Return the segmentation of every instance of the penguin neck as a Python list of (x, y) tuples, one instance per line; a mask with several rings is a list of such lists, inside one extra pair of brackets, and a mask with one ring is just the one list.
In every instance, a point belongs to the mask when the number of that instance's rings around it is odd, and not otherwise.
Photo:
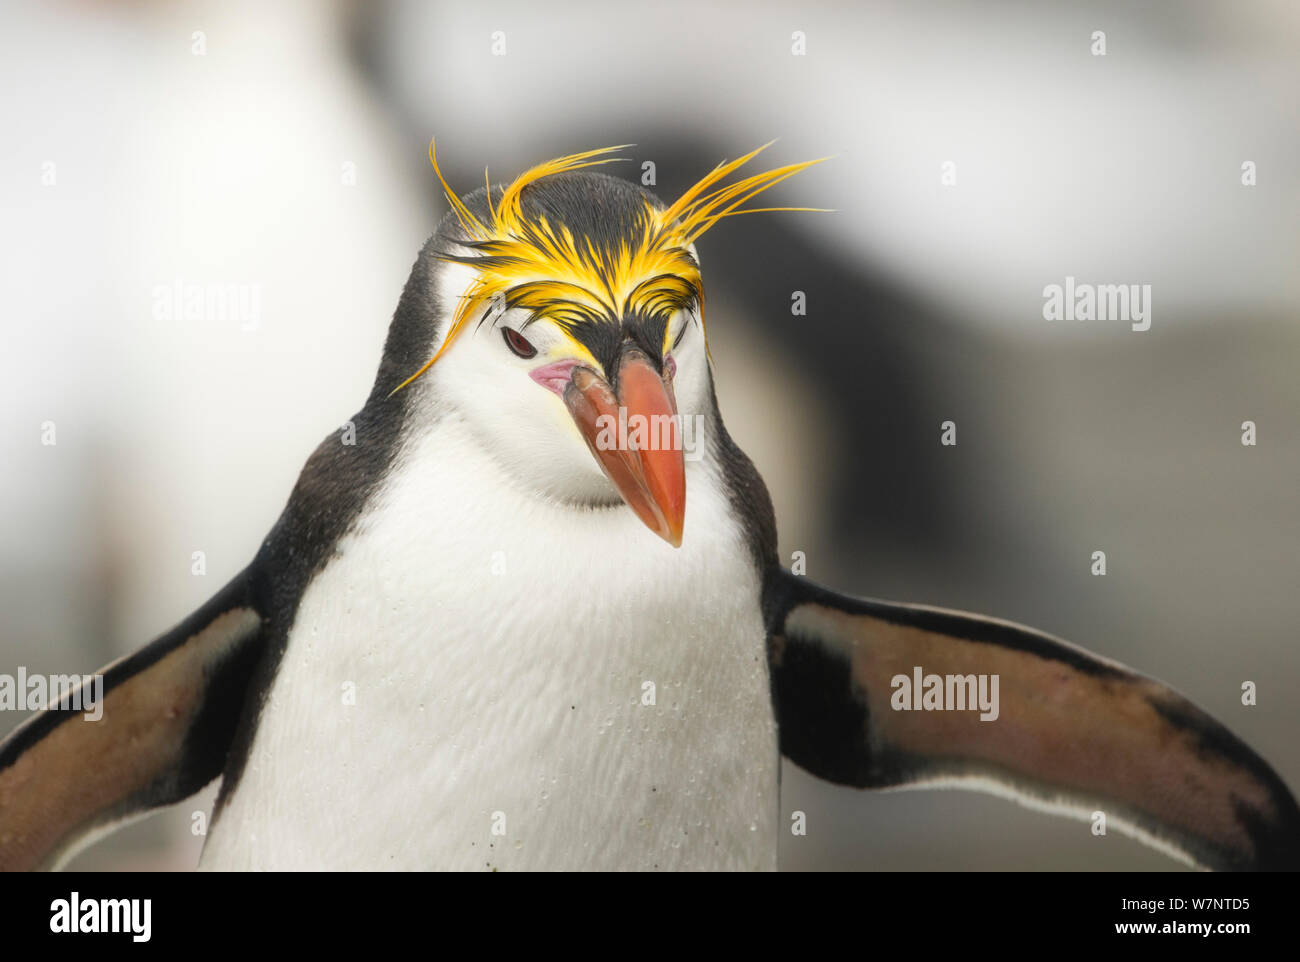
[[(408, 415), (404, 420), (393, 468), (385, 488), (408, 482), (403, 475), (413, 472), (412, 484), (422, 479), (444, 487), (450, 482), (466, 485), (465, 507), (502, 508), (516, 503), (523, 511), (556, 511), (561, 526), (576, 520), (580, 528), (588, 517), (620, 529), (636, 520), (634, 514), (621, 499), (613, 485), (604, 481), (595, 492), (586, 481), (571, 493), (553, 482), (541, 490), (526, 476), (527, 467), (509, 463), (478, 439), (471, 425), (450, 404), (438, 403), (432, 416)], [(729, 499), (729, 477), (718, 457), (720, 421), (715, 411), (682, 417), (688, 510), (693, 499), (712, 504)], [(628, 429), (625, 422), (610, 428), (620, 444), (626, 439), (616, 432)], [(735, 517), (733, 522), (743, 525), (746, 519)], [(656, 538), (649, 530), (644, 531), (647, 539)]]

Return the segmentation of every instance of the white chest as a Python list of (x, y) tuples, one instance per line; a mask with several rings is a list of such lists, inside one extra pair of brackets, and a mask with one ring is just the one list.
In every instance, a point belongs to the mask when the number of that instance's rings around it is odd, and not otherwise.
[(355, 532), (306, 592), (241, 781), (205, 846), (202, 868), (502, 869), (775, 867), (779, 760), (769, 692), (757, 578), (722, 494), (702, 463), (688, 464), (688, 507), (683, 546), (674, 550), (645, 529), (626, 507), (576, 512), (518, 492), (459, 443), (454, 421), (415, 445)]

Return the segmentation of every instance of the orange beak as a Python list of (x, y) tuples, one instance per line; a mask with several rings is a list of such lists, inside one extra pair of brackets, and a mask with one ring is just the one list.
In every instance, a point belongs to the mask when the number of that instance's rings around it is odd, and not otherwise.
[(628, 505), (649, 528), (676, 548), (681, 546), (685, 508), (685, 481), (682, 436), (670, 379), (662, 378), (643, 351), (633, 347), (623, 351), (614, 379), (617, 389), (587, 367), (575, 367), (562, 397), (594, 458)]

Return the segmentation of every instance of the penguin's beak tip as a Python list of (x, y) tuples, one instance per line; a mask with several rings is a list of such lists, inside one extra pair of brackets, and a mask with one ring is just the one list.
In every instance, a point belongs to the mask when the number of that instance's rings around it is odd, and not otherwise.
[(683, 540), (683, 530), (680, 521), (674, 526), (670, 526), (665, 529), (655, 531), (659, 536), (674, 548), (680, 548)]

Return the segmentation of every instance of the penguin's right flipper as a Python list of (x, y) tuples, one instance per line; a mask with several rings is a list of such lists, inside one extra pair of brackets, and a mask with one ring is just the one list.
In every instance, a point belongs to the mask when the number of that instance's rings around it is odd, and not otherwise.
[(263, 647), (263, 619), (253, 602), (249, 571), (245, 571), (174, 629), (141, 650), (102, 669), (102, 700), (88, 708), (97, 692), (80, 689), (85, 700), (62, 700), (81, 709), (49, 708), (28, 719), (0, 743), (0, 870), (25, 870), (58, 867), (99, 832), (150, 809), (181, 800), (199, 790), (222, 772), (251, 677)]

